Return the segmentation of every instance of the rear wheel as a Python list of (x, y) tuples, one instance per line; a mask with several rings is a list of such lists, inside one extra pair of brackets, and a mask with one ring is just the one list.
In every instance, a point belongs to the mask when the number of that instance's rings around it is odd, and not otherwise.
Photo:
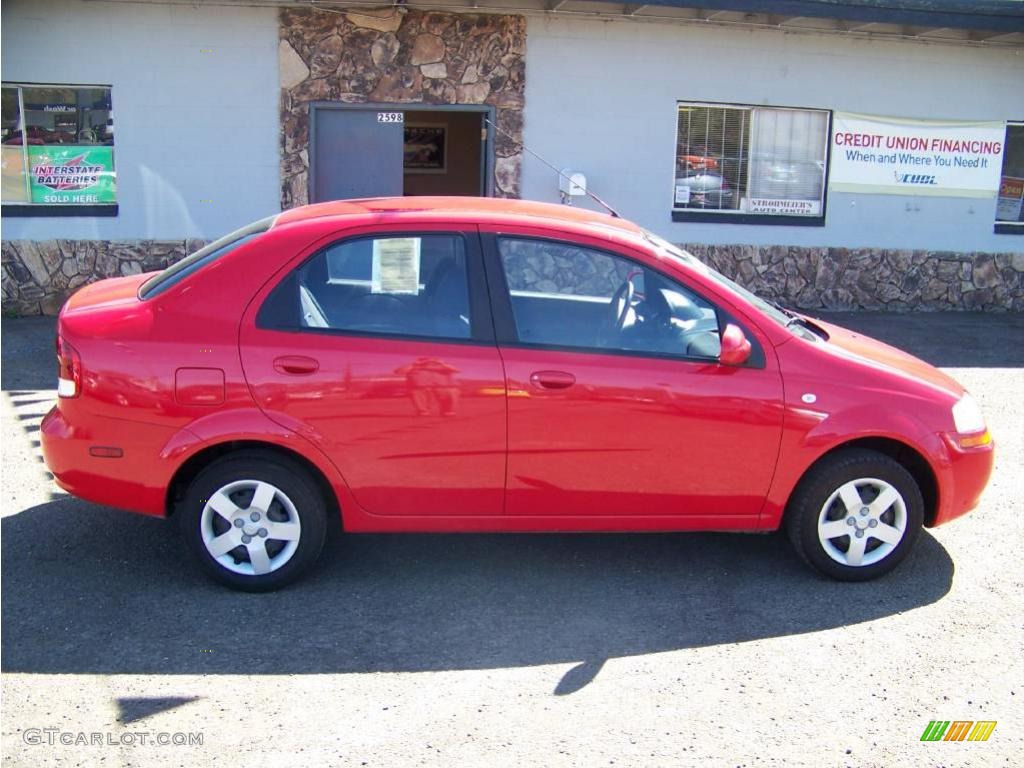
[(835, 579), (847, 581), (862, 581), (875, 578), (892, 570), (906, 557), (916, 540), (923, 522), (923, 499), (916, 481), (904, 467), (886, 455), (863, 449), (847, 449), (827, 457), (809, 471), (796, 490), (787, 509), (785, 522), (789, 538), (800, 555), (817, 570)]
[(189, 487), (177, 513), (188, 547), (205, 572), (225, 585), (245, 591), (267, 591), (279, 588), (295, 580), (314, 563), (323, 547), (326, 530), (326, 505), (314, 480), (302, 466), (292, 460), (259, 452), (245, 451), (218, 459), (198, 474)]

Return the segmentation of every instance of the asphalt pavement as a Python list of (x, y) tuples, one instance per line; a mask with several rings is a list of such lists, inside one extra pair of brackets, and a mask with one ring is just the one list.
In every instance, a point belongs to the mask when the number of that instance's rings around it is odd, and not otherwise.
[[(311, 577), (280, 593), (256, 595), (232, 593), (208, 581), (190, 564), (174, 525), (78, 501), (55, 488), (39, 456), (38, 424), (56, 398), (52, 319), (3, 319), (0, 413), (3, 481), (0, 532), (3, 765), (546, 766), (826, 766), (1019, 765), (1024, 754), (1024, 461), (1024, 315), (850, 314), (827, 318), (884, 339), (944, 368), (969, 388), (982, 404), (998, 447), (996, 473), (978, 511), (922, 536), (912, 556), (894, 574), (868, 584), (837, 584), (818, 577), (799, 562), (783, 536), (710, 534), (582, 535), (333, 535)], [(920, 742), (929, 720), (996, 720), (987, 742)]]

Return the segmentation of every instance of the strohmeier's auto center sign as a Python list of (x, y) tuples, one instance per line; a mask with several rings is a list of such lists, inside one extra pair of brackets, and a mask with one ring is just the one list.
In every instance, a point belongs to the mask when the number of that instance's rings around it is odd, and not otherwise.
[(1005, 124), (997, 121), (978, 122), (915, 120), (836, 112), (833, 118), (829, 179), (829, 189), (845, 192), (861, 192), (908, 195), (935, 195), (969, 197), (994, 197), (999, 187), (1005, 136)]

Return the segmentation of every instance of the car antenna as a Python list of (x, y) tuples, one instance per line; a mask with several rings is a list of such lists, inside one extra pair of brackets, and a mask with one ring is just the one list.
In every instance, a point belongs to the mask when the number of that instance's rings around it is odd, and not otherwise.
[[(483, 120), (497, 131), (517, 144), (525, 151), (556, 172), (560, 177), (564, 178), (572, 183), (572, 179), (557, 167), (524, 144), (521, 140), (516, 138), (506, 131), (502, 129), (485, 115)], [(621, 218), (620, 214), (607, 203), (587, 188), (584, 193), (594, 200), (608, 212), (612, 217)]]

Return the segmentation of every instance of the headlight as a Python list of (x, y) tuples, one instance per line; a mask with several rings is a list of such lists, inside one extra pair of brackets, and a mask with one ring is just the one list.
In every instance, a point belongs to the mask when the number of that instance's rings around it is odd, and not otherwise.
[(965, 393), (962, 397), (952, 408), (952, 415), (956, 431), (962, 434), (978, 432), (985, 430), (985, 422), (983, 414), (979, 406), (970, 394)]

